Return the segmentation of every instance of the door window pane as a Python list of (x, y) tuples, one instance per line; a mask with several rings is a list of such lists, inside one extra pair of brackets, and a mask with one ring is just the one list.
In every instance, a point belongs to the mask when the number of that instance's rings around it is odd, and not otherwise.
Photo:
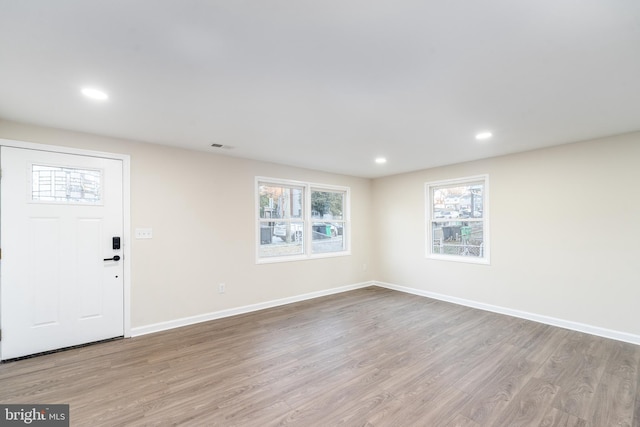
[(89, 204), (102, 204), (102, 170), (83, 169), (33, 164), (31, 172), (31, 201), (48, 202), (76, 203)]

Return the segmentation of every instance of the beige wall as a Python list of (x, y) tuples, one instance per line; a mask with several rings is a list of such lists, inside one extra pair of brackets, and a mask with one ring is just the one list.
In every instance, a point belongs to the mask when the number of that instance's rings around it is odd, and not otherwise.
[[(373, 180), (373, 222), (379, 229), (374, 260), (378, 267), (376, 278), (383, 282), (524, 312), (636, 335), (640, 334), (640, 133), (626, 135), (438, 168)], [(424, 182), (476, 175), (489, 173), (490, 198), (491, 265), (477, 265), (425, 259), (425, 211)]]
[[(362, 264), (371, 264), (369, 239), (371, 200), (371, 180), (337, 175), (162, 146), (0, 121), (0, 138), (125, 154), (131, 155), (131, 227), (153, 227), (153, 240), (132, 240), (132, 268), (131, 311), (133, 328), (311, 293), (373, 280), (372, 270), (363, 271)], [(345, 186), (351, 187), (352, 256), (260, 265), (255, 265), (255, 207), (254, 194), (255, 176), (265, 176)], [(220, 282), (226, 283), (226, 293), (221, 295), (216, 291)]]
[[(128, 154), (131, 158), (132, 228), (153, 226), (153, 240), (133, 240), (132, 303), (132, 327), (138, 327), (375, 280), (428, 292), (640, 336), (640, 281), (638, 277), (640, 258), (640, 133), (574, 144), (377, 179), (369, 180), (136, 142), (0, 121), (0, 138)], [(353, 232), (352, 256), (256, 266), (254, 256), (254, 176), (265, 176), (351, 186)], [(491, 214), (491, 265), (476, 265), (425, 259), (424, 182), (489, 173)], [(217, 283), (227, 283), (227, 294), (217, 294)]]

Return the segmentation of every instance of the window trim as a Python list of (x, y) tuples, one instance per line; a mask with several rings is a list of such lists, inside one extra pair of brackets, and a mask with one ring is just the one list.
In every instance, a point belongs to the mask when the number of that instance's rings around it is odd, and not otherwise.
[[(262, 264), (299, 261), (304, 260), (347, 256), (351, 255), (351, 232), (350, 209), (350, 187), (293, 180), (260, 176), (256, 176), (254, 184), (254, 200), (255, 206), (254, 211), (255, 235), (254, 239), (256, 264)], [(260, 257), (261, 235), (260, 224), (265, 221), (260, 216), (260, 185), (271, 184), (293, 187), (302, 187), (304, 191), (303, 196), (304, 204), (301, 221), (304, 221), (304, 236), (309, 236), (302, 239), (303, 249), (301, 254), (275, 256), (271, 257)], [(342, 192), (345, 194), (343, 211), (343, 231), (346, 227), (346, 232), (343, 232), (344, 250), (340, 251), (317, 253), (312, 253), (312, 223), (313, 225), (311, 195), (312, 191)], [(297, 218), (291, 218), (290, 221), (297, 221)]]
[[(424, 187), (425, 195), (425, 258), (436, 260), (460, 262), (466, 263), (490, 265), (490, 198), (489, 175), (487, 174), (473, 176), (426, 182)], [(458, 186), (472, 183), (482, 181), (484, 185), (483, 194), (483, 214), (481, 219), (470, 219), (472, 222), (483, 222), (483, 257), (473, 257), (456, 255), (438, 254), (433, 252), (433, 240), (432, 221), (436, 218), (432, 218), (433, 210), (432, 189), (447, 186)]]

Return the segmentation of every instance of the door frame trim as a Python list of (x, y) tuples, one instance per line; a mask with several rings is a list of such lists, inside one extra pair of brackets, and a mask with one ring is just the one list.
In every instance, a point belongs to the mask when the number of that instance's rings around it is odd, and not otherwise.
[(5, 139), (0, 138), (0, 146), (20, 148), (64, 154), (70, 154), (118, 160), (122, 160), (123, 170), (123, 250), (124, 291), (123, 298), (123, 318), (124, 329), (123, 333), (126, 338), (131, 337), (131, 267), (132, 263), (131, 254), (131, 234), (130, 183), (130, 156), (126, 154), (114, 153), (81, 149), (71, 147), (59, 146)]

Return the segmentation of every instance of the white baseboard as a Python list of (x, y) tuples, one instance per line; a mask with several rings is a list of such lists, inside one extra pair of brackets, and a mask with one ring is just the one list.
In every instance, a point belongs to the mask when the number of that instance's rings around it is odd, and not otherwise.
[(153, 324), (139, 327), (135, 327), (131, 329), (131, 336), (134, 337), (199, 323), (265, 309), (316, 298), (349, 291), (375, 285), (371, 281), (324, 290), (275, 300), (229, 309), (163, 322)]
[(381, 282), (374, 281), (373, 285), (402, 292), (426, 297), (478, 309), (511, 316), (562, 328), (630, 343), (640, 345), (640, 336), (581, 323), (556, 318), (488, 304), (431, 292), (413, 288)]
[(232, 316), (261, 310), (311, 299), (349, 291), (370, 286), (376, 286), (465, 306), (533, 321), (540, 323), (634, 344), (640, 345), (640, 336), (581, 323), (493, 305), (404, 286), (375, 281), (370, 281), (280, 299), (183, 318), (132, 328), (131, 335), (133, 337), (176, 328)]

